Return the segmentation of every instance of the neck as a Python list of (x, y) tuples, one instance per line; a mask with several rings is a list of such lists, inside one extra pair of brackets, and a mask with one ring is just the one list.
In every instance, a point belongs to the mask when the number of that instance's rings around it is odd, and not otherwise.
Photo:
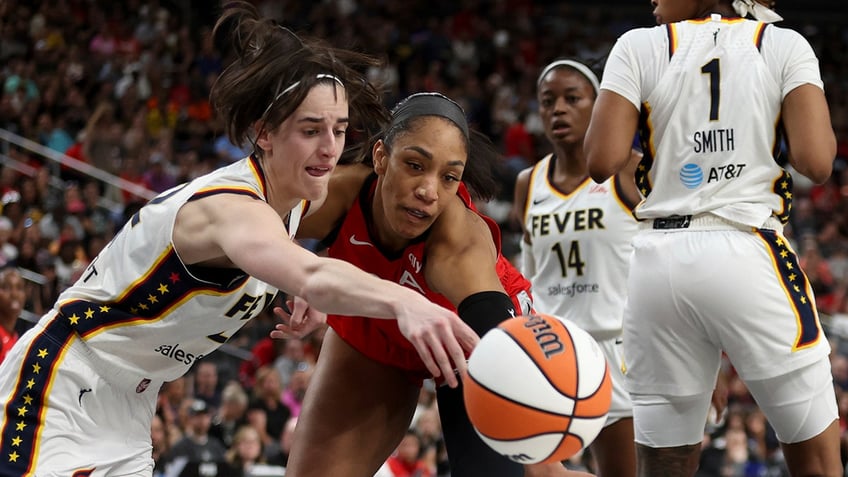
[(696, 18), (705, 18), (714, 13), (719, 14), (723, 17), (737, 17), (739, 16), (732, 6), (731, 1), (722, 1), (720, 0), (715, 2), (707, 2), (709, 5), (704, 5), (700, 12)]
[(581, 146), (575, 145), (556, 145), (554, 148), (554, 153), (556, 157), (554, 173), (555, 177), (559, 177), (565, 179), (583, 179), (588, 175), (585, 155)]

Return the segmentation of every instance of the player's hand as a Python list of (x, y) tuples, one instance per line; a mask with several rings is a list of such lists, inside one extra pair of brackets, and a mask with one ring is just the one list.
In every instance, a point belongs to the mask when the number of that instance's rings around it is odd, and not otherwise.
[(419, 296), (421, 300), (405, 303), (406, 307), (397, 317), (398, 325), (401, 332), (413, 345), (429, 371), (436, 378), (442, 375), (449, 386), (454, 387), (458, 385), (457, 372), (461, 376), (465, 375), (467, 370), (466, 355), (470, 353), (479, 340), (479, 336), (454, 313)]
[(270, 336), (276, 339), (283, 339), (292, 337), (297, 338), (302, 338), (321, 326), (326, 323), (326, 319), (327, 315), (309, 306), (308, 302), (299, 297), (295, 297), (286, 301), (287, 310), (282, 307), (274, 307), (273, 312), (282, 322), (275, 325), (275, 329), (271, 331)]

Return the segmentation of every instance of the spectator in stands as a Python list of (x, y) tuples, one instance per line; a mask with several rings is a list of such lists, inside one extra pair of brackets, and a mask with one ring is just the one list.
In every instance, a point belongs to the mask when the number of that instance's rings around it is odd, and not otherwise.
[(18, 339), (18, 320), (21, 314), (25, 300), (25, 294), (24, 281), (20, 273), (17, 269), (10, 267), (0, 269), (0, 362), (2, 362), (9, 351)]
[(224, 388), (221, 394), (221, 402), (216, 414), (214, 415), (210, 431), (210, 435), (214, 436), (220, 440), (229, 448), (232, 444), (235, 433), (239, 427), (248, 423), (246, 414), (248, 409), (249, 401), (249, 397), (247, 393), (239, 383), (235, 381), (231, 381)]
[(192, 400), (188, 408), (187, 425), (185, 429), (185, 436), (175, 444), (168, 454), (167, 461), (167, 466), (175, 465), (179, 466), (191, 463), (226, 462), (226, 448), (218, 439), (209, 435), (211, 424), (211, 416), (204, 400)]

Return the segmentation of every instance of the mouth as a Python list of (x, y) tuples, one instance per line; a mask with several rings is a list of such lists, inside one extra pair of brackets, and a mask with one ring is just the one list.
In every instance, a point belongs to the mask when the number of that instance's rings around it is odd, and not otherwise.
[(424, 221), (428, 220), (432, 215), (420, 209), (405, 207), (404, 209), (407, 215), (412, 218), (416, 221)]
[(554, 121), (551, 126), (551, 131), (556, 135), (561, 135), (566, 133), (570, 131), (572, 127), (568, 123), (561, 121)]
[(332, 170), (332, 166), (307, 166), (306, 171), (310, 176), (317, 177), (322, 177), (328, 175)]

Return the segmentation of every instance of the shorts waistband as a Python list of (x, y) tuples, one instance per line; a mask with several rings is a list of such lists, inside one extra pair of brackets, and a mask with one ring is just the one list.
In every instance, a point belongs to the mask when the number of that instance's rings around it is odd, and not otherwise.
[(772, 216), (767, 219), (764, 224), (759, 227), (755, 227), (726, 219), (710, 213), (692, 215), (674, 216), (644, 220), (640, 222), (640, 230), (672, 231), (677, 230), (730, 230), (753, 231), (759, 229), (768, 229), (782, 232), (783, 226), (781, 222), (776, 217)]

